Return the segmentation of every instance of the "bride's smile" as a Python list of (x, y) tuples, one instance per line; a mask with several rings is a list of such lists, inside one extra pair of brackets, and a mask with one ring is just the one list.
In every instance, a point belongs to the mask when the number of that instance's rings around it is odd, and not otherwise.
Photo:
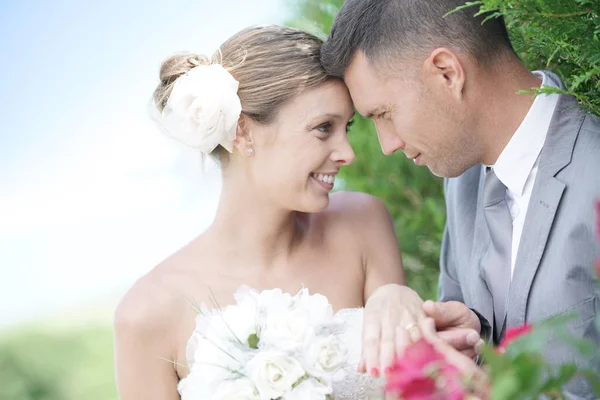
[(328, 191), (332, 190), (334, 186), (335, 178), (337, 174), (337, 172), (329, 173), (318, 173), (314, 172), (310, 174), (311, 178), (313, 178), (320, 185)]

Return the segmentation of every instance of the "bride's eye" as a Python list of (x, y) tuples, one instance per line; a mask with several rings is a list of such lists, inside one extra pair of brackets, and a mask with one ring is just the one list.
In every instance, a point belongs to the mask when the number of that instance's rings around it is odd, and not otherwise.
[(317, 126), (315, 129), (323, 133), (329, 134), (331, 130), (333, 124), (331, 122), (327, 122)]

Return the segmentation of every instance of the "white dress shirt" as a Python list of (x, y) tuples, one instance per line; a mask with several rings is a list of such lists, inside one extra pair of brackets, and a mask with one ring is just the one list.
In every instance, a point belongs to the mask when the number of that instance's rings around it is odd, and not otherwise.
[[(519, 247), (521, 236), (533, 186), (537, 175), (540, 154), (544, 144), (549, 126), (559, 97), (558, 93), (546, 95), (537, 95), (526, 116), (500, 155), (493, 168), (498, 179), (507, 187), (506, 198), (513, 223), (512, 248), (511, 255), (511, 279), (514, 272), (515, 262)], [(535, 75), (542, 80), (542, 85), (557, 87), (542, 71), (533, 71)]]

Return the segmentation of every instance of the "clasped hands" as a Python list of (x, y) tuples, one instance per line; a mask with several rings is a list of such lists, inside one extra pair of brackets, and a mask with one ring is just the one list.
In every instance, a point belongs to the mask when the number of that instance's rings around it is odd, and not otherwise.
[(407, 346), (423, 337), (430, 342), (452, 362), (458, 367), (467, 370), (476, 368), (472, 360), (479, 352), (484, 343), (480, 336), (481, 326), (478, 318), (473, 311), (460, 302), (455, 301), (443, 302), (423, 301), (415, 291), (405, 286), (394, 284), (387, 284), (375, 290), (366, 302), (364, 318), (362, 359), (359, 365), (359, 372), (368, 373), (373, 377), (378, 377), (386, 373), (393, 364), (396, 356), (402, 354)]

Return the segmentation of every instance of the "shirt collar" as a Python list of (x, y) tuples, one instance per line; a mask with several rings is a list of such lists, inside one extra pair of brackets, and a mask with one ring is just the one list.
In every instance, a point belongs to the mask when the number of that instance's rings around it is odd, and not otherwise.
[[(527, 114), (500, 155), (493, 168), (498, 179), (510, 190), (520, 196), (522, 195), (528, 178), (542, 149), (558, 98), (558, 94), (539, 94), (535, 99)], [(555, 83), (544, 73), (540, 71), (532, 71), (536, 76), (542, 79), (542, 85), (556, 87)]]

